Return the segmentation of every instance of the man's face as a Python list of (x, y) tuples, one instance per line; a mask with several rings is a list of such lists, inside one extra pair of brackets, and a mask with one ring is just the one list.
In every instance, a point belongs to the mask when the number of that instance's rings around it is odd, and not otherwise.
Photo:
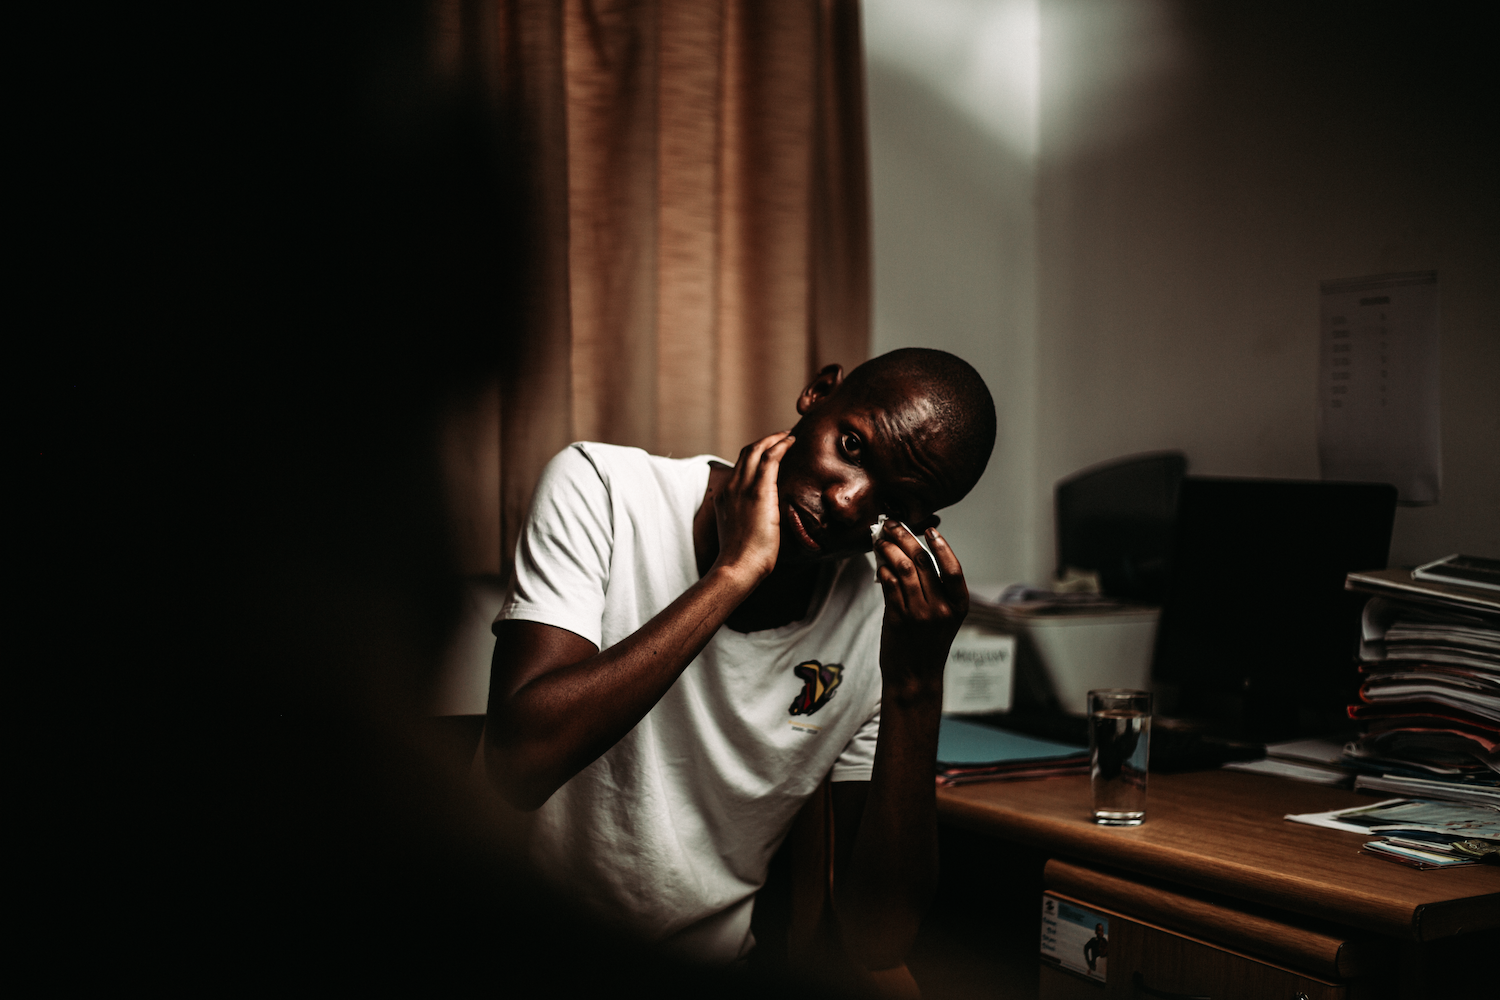
[(782, 459), (778, 479), (782, 524), (779, 563), (798, 563), (871, 551), (870, 527), (883, 514), (900, 521), (917, 534), (936, 522), (935, 511), (955, 499), (953, 450), (936, 431), (932, 407), (925, 397), (915, 393), (881, 401), (847, 390), (834, 392), (808, 409), (794, 429), (795, 442)]

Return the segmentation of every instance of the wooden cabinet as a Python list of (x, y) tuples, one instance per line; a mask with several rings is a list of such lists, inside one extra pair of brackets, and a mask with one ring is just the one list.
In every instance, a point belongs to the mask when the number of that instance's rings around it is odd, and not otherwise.
[[(1088, 778), (1081, 776), (1037, 781), (979, 783), (938, 790), (939, 817), (947, 824), (1078, 863), (1048, 862), (1047, 887), (1140, 926), (1141, 958), (1111, 957), (1129, 976), (1111, 976), (1107, 989), (1047, 968), (1047, 996), (1152, 996), (1134, 983), (1137, 970), (1145, 990), (1182, 993), (1189, 981), (1176, 977), (1195, 963), (1213, 970), (1215, 989), (1189, 996), (1277, 996), (1289, 982), (1297, 987), (1288, 996), (1400, 997), (1407, 1000), (1494, 995), (1494, 974), (1488, 965), (1494, 933), (1500, 929), (1500, 867), (1484, 865), (1441, 871), (1416, 871), (1360, 852), (1367, 835), (1286, 822), (1285, 815), (1367, 805), (1371, 799), (1352, 792), (1257, 774), (1213, 771), (1152, 776), (1147, 822), (1135, 828), (1101, 827), (1090, 820)], [(1158, 953), (1173, 956), (1167, 966), (1159, 965)]]
[(1040, 993), (1044, 1000), (1122, 1000), (1126, 998), (1211, 998), (1215, 1000), (1365, 1000), (1389, 995), (1391, 962), (1382, 958), (1377, 942), (1337, 930), (1194, 895), (1053, 859), (1046, 868), (1047, 898), (1108, 919), (1108, 949), (1104, 983), (1093, 982), (1044, 960)]

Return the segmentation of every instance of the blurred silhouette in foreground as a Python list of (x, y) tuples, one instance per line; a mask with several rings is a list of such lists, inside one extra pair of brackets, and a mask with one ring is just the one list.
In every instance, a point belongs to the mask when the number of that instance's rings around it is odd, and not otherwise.
[(420, 722), (461, 603), (439, 449), (443, 417), (501, 372), (517, 335), (519, 289), (525, 280), (524, 213), (502, 114), (463, 69), (438, 73), (432, 52), (463, 35), (478, 4), (452, 4), (448, 22), (428, 3), (383, 2), (171, 18), (149, 11), (113, 42), (132, 72), (118, 76), (101, 67), (66, 96), (89, 143), (121, 137), (107, 161), (72, 159), (91, 183), (68, 194), (90, 236), (46, 251), (74, 285), (29, 427), (36, 437), (36, 635), (52, 640), (35, 664), (89, 706), (87, 727), (42, 725), (30, 755), (69, 765), (39, 778), (48, 800), (33, 894), (25, 902), (58, 980), (90, 976), (170, 987), (478, 981), (503, 994), (583, 995), (642, 981), (667, 992), (761, 993), (751, 978), (674, 965), (574, 917), (511, 863), (507, 818), (424, 742)]

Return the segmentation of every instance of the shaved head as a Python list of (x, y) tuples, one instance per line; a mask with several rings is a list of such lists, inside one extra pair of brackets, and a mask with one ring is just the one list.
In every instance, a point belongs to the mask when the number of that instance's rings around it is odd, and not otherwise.
[(965, 361), (945, 351), (925, 348), (903, 348), (885, 354), (861, 364), (848, 374), (837, 391), (893, 411), (914, 406), (920, 417), (912, 431), (945, 450), (955, 460), (954, 479), (950, 485), (958, 494), (944, 499), (946, 503), (956, 502), (971, 490), (983, 473), (993, 449), (997, 431), (997, 416), (992, 396), (978, 372)]

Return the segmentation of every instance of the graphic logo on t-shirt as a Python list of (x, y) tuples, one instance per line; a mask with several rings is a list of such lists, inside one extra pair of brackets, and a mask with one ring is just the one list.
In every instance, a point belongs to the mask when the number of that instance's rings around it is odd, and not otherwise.
[(843, 668), (841, 664), (822, 664), (816, 660), (808, 660), (793, 668), (793, 674), (804, 681), (803, 689), (792, 703), (789, 710), (791, 715), (812, 715), (827, 703), (841, 682)]

